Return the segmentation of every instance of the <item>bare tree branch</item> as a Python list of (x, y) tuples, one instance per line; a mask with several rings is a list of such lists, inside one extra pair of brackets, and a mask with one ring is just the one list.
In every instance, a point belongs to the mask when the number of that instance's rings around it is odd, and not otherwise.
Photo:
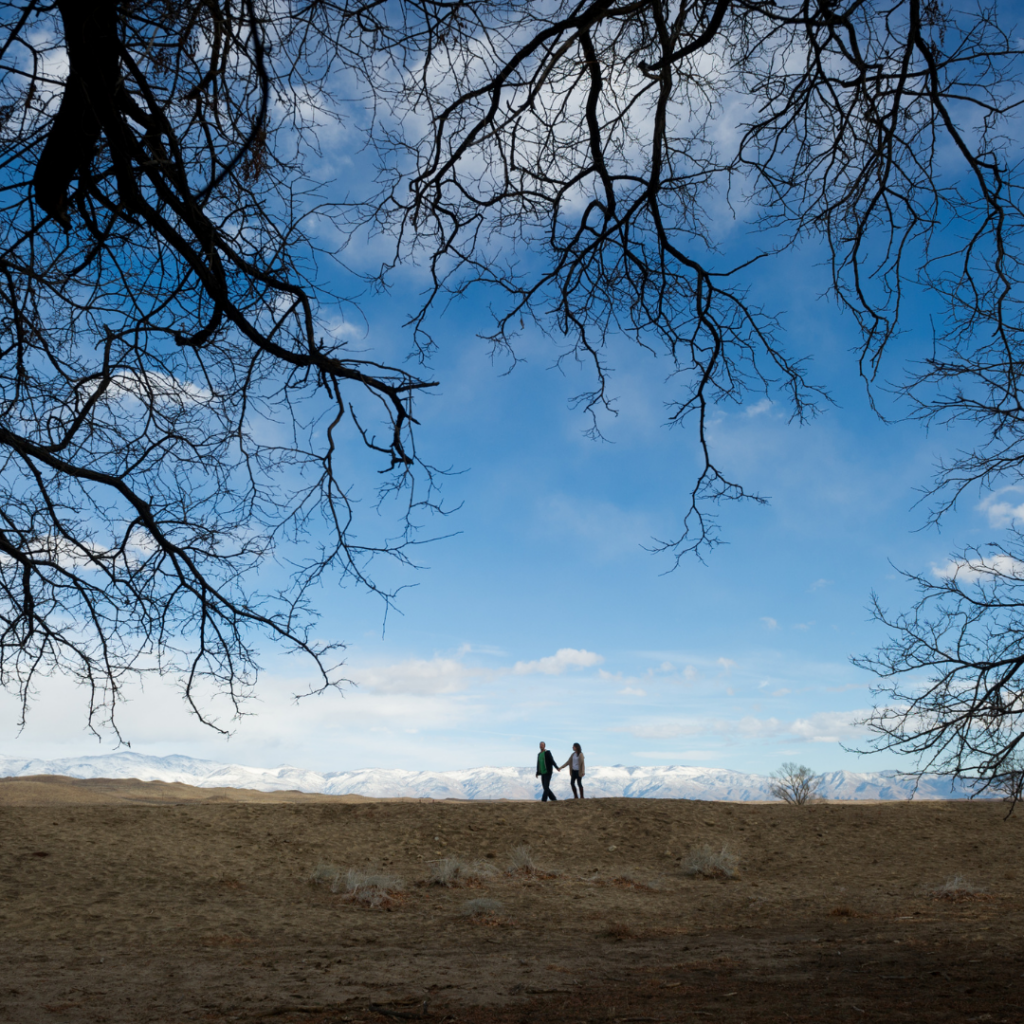
[[(408, 562), (414, 512), (434, 505), (431, 470), (419, 461), (412, 438), (415, 395), (434, 384), (408, 370), (354, 354), (331, 338), (321, 305), (333, 297), (316, 275), (317, 242), (307, 225), (326, 211), (303, 166), (320, 120), (333, 117), (329, 87), (347, 59), (335, 31), (344, 12), (304, 5), (273, 7), (248, 0), (27, 4), (3, 14), (3, 211), (0, 252), (0, 681), (20, 699), (24, 717), (39, 679), (62, 673), (88, 687), (90, 727), (118, 731), (116, 710), (129, 684), (152, 672), (180, 680), (185, 701), (201, 720), (224, 730), (209, 714), (211, 694), (223, 693), (238, 714), (256, 679), (259, 635), (311, 657), (323, 689), (342, 682), (338, 640), (318, 637), (315, 592), (331, 579), (349, 579), (390, 600), (368, 573), (369, 560), (380, 553)], [(376, 544), (354, 539), (349, 488), (354, 443), (382, 462), (384, 494), (403, 491), (408, 501), (399, 538)], [(352, 404), (368, 403), (367, 420), (356, 421)], [(70, 66), (65, 76), (50, 74), (64, 55)]]

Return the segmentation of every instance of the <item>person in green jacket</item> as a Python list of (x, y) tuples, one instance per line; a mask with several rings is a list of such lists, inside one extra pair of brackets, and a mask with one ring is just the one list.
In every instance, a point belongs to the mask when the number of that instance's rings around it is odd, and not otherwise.
[(537, 769), (534, 775), (540, 778), (542, 785), (542, 791), (541, 802), (549, 800), (556, 801), (557, 797), (550, 791), (550, 781), (554, 770), (562, 770), (556, 766), (556, 762), (551, 752), (547, 750), (545, 742), (541, 741), (539, 745), (539, 752), (537, 760)]

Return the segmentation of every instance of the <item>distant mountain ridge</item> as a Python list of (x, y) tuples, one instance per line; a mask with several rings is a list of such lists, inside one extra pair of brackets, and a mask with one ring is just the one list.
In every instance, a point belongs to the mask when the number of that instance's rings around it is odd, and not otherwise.
[[(0, 776), (61, 775), (77, 778), (133, 778), (145, 781), (179, 782), (202, 788), (222, 787), (252, 789), (267, 792), (289, 790), (337, 795), (357, 794), (369, 797), (412, 797), (438, 799), (535, 799), (540, 792), (531, 767), (486, 767), (440, 772), (369, 768), (350, 771), (321, 773), (285, 765), (272, 769), (226, 764), (179, 755), (159, 757), (124, 751), (111, 754), (49, 760), (0, 757)], [(679, 766), (635, 767), (617, 766), (590, 766), (585, 778), (587, 796), (747, 801), (772, 800), (769, 777), (723, 769)], [(942, 777), (926, 776), (919, 780), (891, 772), (859, 773), (839, 771), (824, 774), (820, 794), (828, 799), (916, 800), (963, 799), (970, 791)], [(567, 773), (555, 776), (553, 788), (560, 796), (570, 796)]]

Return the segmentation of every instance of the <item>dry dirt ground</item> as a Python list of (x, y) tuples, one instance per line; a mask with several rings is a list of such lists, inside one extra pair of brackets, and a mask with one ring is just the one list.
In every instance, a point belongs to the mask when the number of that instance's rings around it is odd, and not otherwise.
[[(178, 784), (40, 779), (0, 781), (0, 1022), (57, 1024), (223, 1024), (387, 1024), (412, 1018), (440, 1024), (512, 1024), (820, 1022), (1024, 1021), (1024, 870), (1020, 865), (1024, 812), (1004, 821), (1005, 806), (992, 802), (779, 805), (612, 799), (557, 803), (387, 801), (192, 789)], [(738, 879), (688, 877), (680, 859), (700, 844), (725, 845), (739, 857)], [(375, 908), (344, 891), (348, 868), (395, 875), (405, 889)], [(437, 861), (448, 856), (489, 866), (481, 881), (450, 888), (428, 883)], [(537, 870), (509, 874), (509, 851), (527, 845)], [(972, 884), (941, 892), (956, 874)]]

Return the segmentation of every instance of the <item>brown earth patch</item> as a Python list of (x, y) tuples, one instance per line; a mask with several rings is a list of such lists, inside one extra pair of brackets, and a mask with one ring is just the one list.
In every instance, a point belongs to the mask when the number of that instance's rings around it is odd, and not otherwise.
[[(369, 1024), (408, 1019), (451, 1024), (692, 1024), (1024, 1021), (1024, 889), (1018, 880), (1023, 821), (995, 803), (821, 804), (808, 807), (641, 800), (562, 801), (558, 803), (386, 801), (206, 790), (156, 783), (35, 779), (0, 781), (0, 1022), (16, 1024), (226, 1024)], [(406, 888), (387, 906), (367, 906), (308, 878), (323, 864), (400, 877)], [(689, 848), (702, 843), (724, 844), (740, 858), (741, 877), (727, 881), (687, 877), (680, 866)], [(420, 885), (442, 855), (477, 861), (490, 854), (495, 871), (471, 889)], [(510, 875), (506, 857), (526, 839), (538, 872)], [(978, 887), (963, 898), (935, 898), (953, 876)]]

